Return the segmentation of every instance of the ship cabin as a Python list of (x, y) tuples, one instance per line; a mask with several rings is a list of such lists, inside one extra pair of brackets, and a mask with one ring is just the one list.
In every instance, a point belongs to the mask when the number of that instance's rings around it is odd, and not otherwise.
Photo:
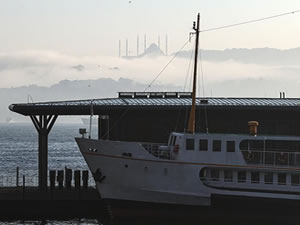
[(290, 136), (262, 136), (254, 135), (224, 134), (197, 133), (193, 134), (187, 133), (180, 133), (172, 132), (169, 138), (168, 145), (168, 150), (170, 154), (170, 160), (176, 160), (193, 162), (198, 163), (215, 163), (241, 165), (260, 165), (288, 167), (300, 167), (300, 137)]
[(198, 164), (201, 168), (199, 173), (199, 177), (203, 184), (209, 187), (230, 190), (252, 190), (282, 193), (287, 193), (286, 187), (290, 187), (288, 192), (296, 192), (300, 195), (300, 137), (290, 136), (269, 136), (247, 135), (223, 134), (216, 134), (198, 133), (194, 134), (186, 133), (178, 133), (172, 132), (169, 138), (168, 147), (160, 150), (164, 151), (169, 150), (169, 160), (175, 160), (183, 162)]
[(192, 134), (190, 133), (178, 133), (174, 132), (170, 134), (168, 143), (166, 145), (156, 144), (142, 144), (147, 151), (160, 160), (170, 160), (184, 162), (188, 164), (199, 165), (200, 168), (199, 177), (202, 183), (209, 187), (230, 189), (234, 187), (255, 189), (262, 190), (266, 190), (271, 189), (278, 192), (285, 191), (288, 186), (292, 191), (296, 191), (300, 195), (300, 137), (290, 136), (266, 136), (252, 135), (199, 133)]

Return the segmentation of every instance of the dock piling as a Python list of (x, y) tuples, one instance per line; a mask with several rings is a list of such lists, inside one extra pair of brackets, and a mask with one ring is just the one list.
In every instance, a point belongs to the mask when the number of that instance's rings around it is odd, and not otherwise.
[(65, 168), (65, 186), (68, 190), (69, 189), (71, 188), (72, 176), (72, 169)]
[(23, 180), (22, 193), (22, 197), (24, 201), (25, 195), (25, 175), (23, 175)]
[(17, 165), (16, 170), (16, 187), (19, 187), (19, 168)]
[(75, 189), (80, 189), (81, 184), (80, 180), (81, 180), (80, 172), (82, 171), (79, 170), (75, 170), (74, 173), (74, 179)]
[(58, 188), (61, 189), (63, 188), (64, 175), (64, 171), (62, 170), (58, 170), (57, 172), (57, 176)]
[(50, 187), (51, 191), (53, 189), (55, 189), (55, 182), (56, 174), (56, 170), (50, 170), (49, 173), (50, 183)]
[(83, 170), (82, 173), (82, 187), (86, 189), (88, 187), (88, 183), (89, 175), (88, 170)]

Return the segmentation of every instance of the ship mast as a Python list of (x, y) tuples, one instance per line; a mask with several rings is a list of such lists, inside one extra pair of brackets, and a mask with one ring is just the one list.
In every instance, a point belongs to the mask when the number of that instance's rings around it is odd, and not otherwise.
[(197, 68), (198, 51), (199, 39), (199, 35), (200, 31), (199, 26), (200, 19), (200, 15), (198, 12), (197, 20), (197, 24), (195, 21), (193, 24), (193, 28), (195, 31), (196, 37), (195, 50), (194, 69), (193, 81), (192, 100), (192, 105), (191, 109), (188, 123), (188, 127), (187, 132), (192, 133), (196, 132), (195, 131), (195, 112), (196, 94)]

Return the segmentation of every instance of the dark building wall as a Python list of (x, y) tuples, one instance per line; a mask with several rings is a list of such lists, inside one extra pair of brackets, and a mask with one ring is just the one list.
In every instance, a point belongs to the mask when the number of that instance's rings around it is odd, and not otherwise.
[[(196, 132), (206, 132), (206, 126), (210, 133), (229, 133), (244, 134), (248, 133), (248, 121), (254, 120), (259, 122), (258, 133), (272, 135), (295, 135), (300, 136), (300, 115), (299, 111), (292, 108), (285, 107), (229, 107), (198, 107), (196, 111)], [(110, 139), (114, 140), (152, 142), (166, 143), (170, 132), (174, 131), (183, 132), (186, 126), (189, 112), (189, 108), (183, 107), (177, 107), (169, 108), (165, 107), (160, 109), (148, 107), (149, 108), (139, 108), (131, 109), (126, 112), (121, 110), (117, 110), (109, 113), (110, 119)]]

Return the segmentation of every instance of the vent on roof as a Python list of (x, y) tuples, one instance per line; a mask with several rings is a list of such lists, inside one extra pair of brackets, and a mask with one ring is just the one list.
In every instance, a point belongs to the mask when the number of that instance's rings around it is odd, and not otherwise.
[(150, 93), (144, 92), (135, 92), (134, 94), (134, 98), (148, 98), (149, 94)]
[(200, 102), (200, 104), (208, 104), (208, 99), (201, 99)]
[(119, 92), (118, 94), (119, 98), (190, 98), (192, 97), (192, 93), (190, 92)]
[(133, 98), (134, 96), (134, 92), (119, 92), (118, 95), (119, 98)]
[(177, 93), (179, 94), (179, 98), (192, 98), (192, 93), (190, 92), (180, 92), (182, 93)]
[(176, 92), (166, 92), (165, 94), (165, 98), (177, 98), (178, 97), (178, 93)]
[(164, 93), (160, 92), (151, 92), (150, 94), (150, 98), (163, 98), (164, 97)]

